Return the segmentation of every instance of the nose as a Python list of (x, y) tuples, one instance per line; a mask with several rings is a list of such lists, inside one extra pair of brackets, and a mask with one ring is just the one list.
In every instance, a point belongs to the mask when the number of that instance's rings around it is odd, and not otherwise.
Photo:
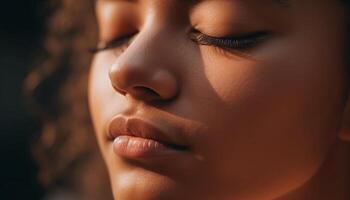
[(116, 60), (114, 64), (110, 67), (109, 76), (112, 85), (115, 90), (116, 91), (123, 95), (129, 95), (136, 99), (149, 102), (152, 101), (172, 100), (177, 95), (179, 88), (178, 80), (174, 71), (171, 66), (171, 58), (169, 58), (170, 52), (167, 52), (164, 48), (159, 45), (159, 41), (154, 41), (151, 36), (144, 40), (140, 37), (135, 39), (132, 43)]

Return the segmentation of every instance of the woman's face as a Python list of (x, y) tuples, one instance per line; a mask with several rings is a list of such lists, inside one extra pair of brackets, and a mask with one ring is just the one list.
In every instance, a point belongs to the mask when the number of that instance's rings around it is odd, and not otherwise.
[(108, 168), (115, 199), (231, 199), (268, 200), (280, 197), (301, 186), (316, 173), (336, 140), (347, 96), (344, 53), (345, 33), (345, 8), (334, 0), (297, 0), (293, 1), (257, 0), (221, 0), (187, 1), (173, 0), (155, 1), (99, 0), (96, 5), (100, 44), (92, 65), (89, 88), (89, 100), (94, 125), (100, 147)]

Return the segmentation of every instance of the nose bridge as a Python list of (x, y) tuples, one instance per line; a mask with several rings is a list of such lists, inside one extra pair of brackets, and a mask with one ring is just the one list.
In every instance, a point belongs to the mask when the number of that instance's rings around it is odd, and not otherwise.
[[(132, 44), (129, 49), (129, 52), (126, 52), (125, 56), (138, 56), (137, 58), (145, 64), (150, 63), (159, 63), (158, 67), (171, 67), (166, 62), (171, 60), (176, 53), (173, 48), (176, 44), (175, 43), (177, 35), (175, 30), (171, 30), (167, 28), (167, 25), (163, 25), (163, 23), (158, 23), (155, 21), (148, 23), (144, 28), (139, 34), (139, 35)], [(159, 62), (164, 62), (164, 64), (160, 64)]]
[(178, 82), (173, 60), (175, 52), (172, 47), (174, 42), (172, 38), (174, 33), (166, 29), (164, 25), (155, 21), (146, 23), (141, 33), (140, 31), (134, 40), (130, 45), (116, 60), (110, 69), (110, 77), (113, 87), (119, 92), (123, 94), (130, 94), (135, 96), (138, 98), (145, 98), (149, 99), (150, 96), (159, 98), (168, 99), (172, 97), (177, 93), (178, 87)]

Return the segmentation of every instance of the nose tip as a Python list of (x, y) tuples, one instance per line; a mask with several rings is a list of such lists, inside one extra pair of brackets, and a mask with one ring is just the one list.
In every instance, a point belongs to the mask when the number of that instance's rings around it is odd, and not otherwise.
[(158, 68), (143, 66), (132, 65), (124, 63), (124, 64), (117, 63), (111, 67), (109, 74), (111, 84), (115, 90), (119, 93), (123, 95), (129, 95), (136, 99), (149, 102), (150, 101), (169, 100), (173, 98), (177, 95), (178, 88), (178, 84), (175, 75), (170, 72), (170, 71), (163, 68)]

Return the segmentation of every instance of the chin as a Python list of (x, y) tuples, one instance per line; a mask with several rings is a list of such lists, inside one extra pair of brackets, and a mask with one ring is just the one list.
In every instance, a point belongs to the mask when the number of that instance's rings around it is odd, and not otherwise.
[(114, 199), (119, 200), (167, 200), (190, 199), (197, 199), (192, 195), (186, 192), (184, 186), (168, 177), (149, 171), (139, 168), (140, 169), (131, 170), (127, 172), (121, 173), (115, 173), (117, 174), (112, 181), (113, 193)]

